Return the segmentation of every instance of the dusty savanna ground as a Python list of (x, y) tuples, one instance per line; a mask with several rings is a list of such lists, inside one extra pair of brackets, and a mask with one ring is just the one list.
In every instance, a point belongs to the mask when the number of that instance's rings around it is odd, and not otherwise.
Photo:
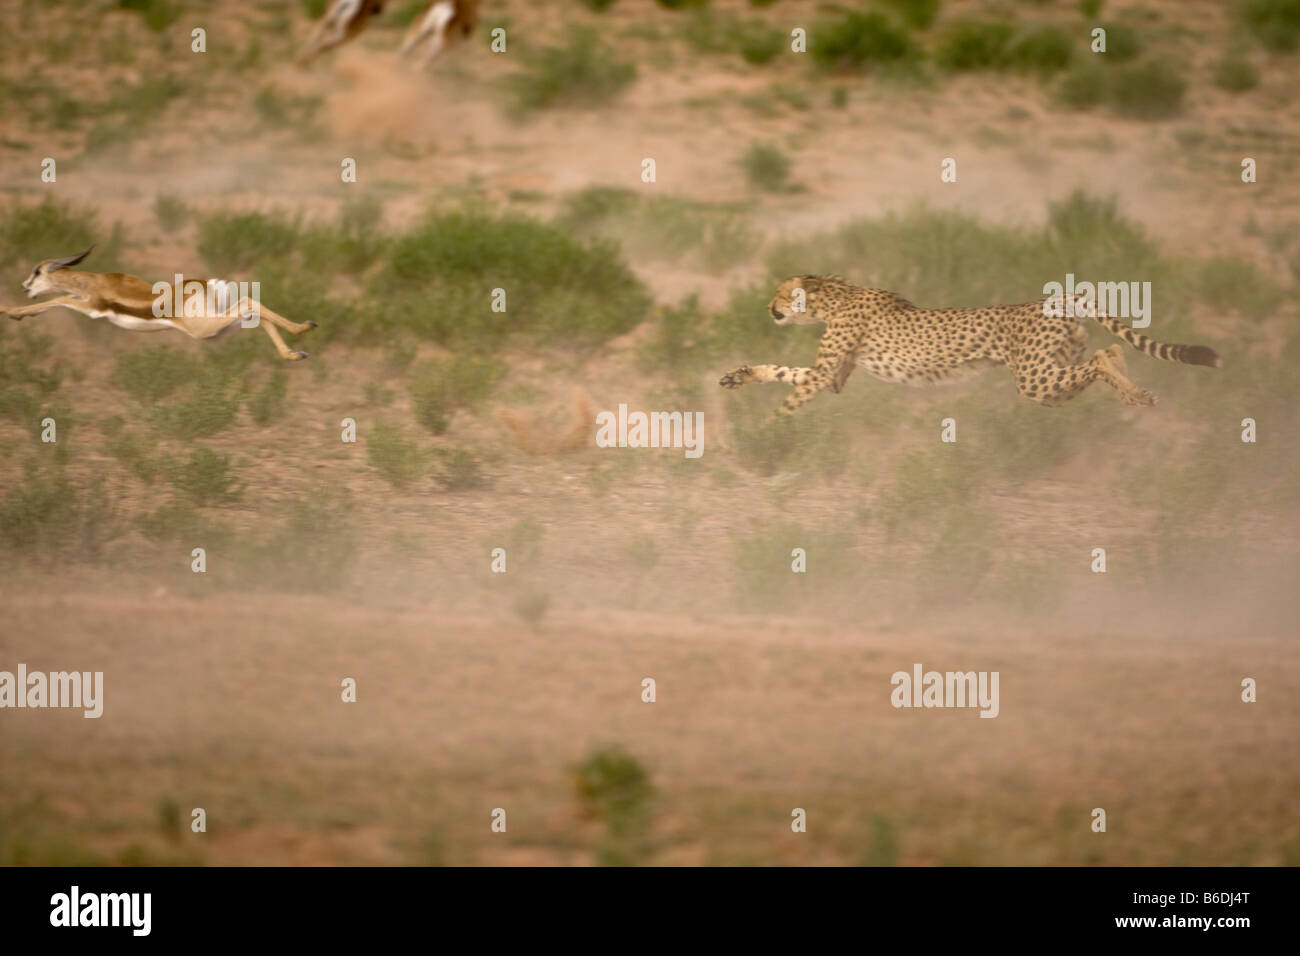
[[(1161, 394), (1156, 409), (1127, 409), (1099, 385), (1059, 411), (1023, 404), (1001, 370), (932, 394), (856, 378), (792, 424), (820, 436), (795, 459), (756, 465), (735, 425), (781, 401), (777, 388), (723, 394), (716, 377), (741, 362), (807, 362), (814, 340), (794, 330), (778, 355), (737, 348), (706, 368), (646, 364), (660, 313), (591, 350), (511, 342), (491, 398), (425, 446), (471, 449), (482, 478), (453, 490), (426, 473), (394, 486), (366, 456), (373, 427), (394, 420), (416, 435), (406, 370), (456, 351), (418, 338), (316, 336), (309, 361), (291, 366), (284, 414), (259, 427), (247, 415), (201, 443), (235, 462), (241, 491), (225, 504), (200, 504), (193, 538), (160, 543), (139, 524), (177, 493), (162, 477), (133, 475), (109, 441), (122, 427), (154, 440), (147, 407), (129, 400), (114, 376), (122, 357), (162, 345), (196, 359), (224, 345), (129, 335), (60, 311), (37, 320), (65, 374), (53, 400), (76, 415), (60, 439), (70, 486), (104, 498), (115, 533), (85, 559), (7, 538), (0, 560), (0, 669), (104, 671), (105, 717), (62, 711), (0, 711), (0, 863), (445, 864), (1284, 864), (1300, 863), (1295, 508), (1294, 398), (1296, 381), (1261, 374), (1294, 350), (1297, 182), (1296, 57), (1262, 53), (1241, 30), (1231, 3), (1107, 3), (1105, 12), (1180, 66), (1189, 85), (1180, 114), (1158, 122), (1063, 109), (1038, 79), (1013, 73), (818, 73), (791, 55), (758, 66), (687, 41), (688, 15), (628, 0), (597, 16), (575, 3), (488, 0), (480, 35), (421, 76), (391, 62), (400, 30), (386, 22), (305, 71), (287, 61), (311, 26), (302, 2), (194, 3), (159, 35), (109, 1), (85, 5), (99, 38), (83, 49), (58, 3), (1, 2), (0, 186), (20, 205), (52, 195), (123, 229), (122, 261), (149, 278), (211, 271), (199, 249), (198, 218), (222, 211), (276, 210), (331, 221), (351, 188), (382, 199), (384, 228), (406, 230), (433, 204), (469, 200), (545, 219), (586, 186), (652, 189), (677, 199), (735, 203), (757, 239), (754, 256), (713, 269), (623, 240), (626, 260), (657, 305), (722, 309), (737, 286), (770, 279), (763, 255), (775, 245), (921, 204), (1032, 230), (1075, 189), (1108, 197), (1171, 258), (1243, 258), (1289, 293), (1259, 320), (1194, 302), (1185, 320), (1226, 358), (1222, 371), (1173, 367), (1130, 355), (1131, 377)], [(500, 89), (519, 61), (487, 51), (485, 30), (501, 21), (520, 51), (588, 25), (639, 74), (611, 103), (518, 112)], [(541, 445), (566, 426), (575, 385), (599, 408), (690, 409), (706, 413), (705, 455), (596, 449), (537, 455), (523, 450), (492, 412), (536, 413)], [(186, 91), (130, 138), (94, 132), (94, 110), (60, 123), (13, 99), (17, 81), (39, 73), (70, 102), (132, 87), (162, 70), (186, 78)], [(928, 669), (1000, 671), (1001, 714), (891, 708), (889, 676), (919, 661)], [(575, 770), (605, 746), (631, 754), (653, 789), (630, 822), (581, 798)], [(960, 17), (1033, 18), (1087, 32), (1076, 3), (946, 2), (922, 43)], [(42, 453), (29, 419), (0, 420), (0, 488), (19, 488)], [(794, 189), (759, 193), (746, 182), (738, 157), (752, 141), (775, 145), (792, 157)], [(814, 4), (713, 2), (716, 16), (808, 27), (822, 14)], [(1255, 89), (1232, 96), (1207, 79), (1225, 50), (1239, 43), (1260, 73)], [(961, 422), (958, 465), (908, 472), (909, 455), (931, 454), (947, 414)], [(315, 102), (310, 119), (278, 125), (252, 106), (268, 90), (282, 103)], [(256, 554), (240, 546), (277, 531), (298, 501), (329, 504)], [(36, 259), (80, 250), (33, 249), (0, 278), (6, 305)], [(1246, 415), (1261, 420), (1259, 458), (1241, 460), (1240, 425)], [(168, 228), (154, 210), (159, 195), (182, 199), (192, 219)], [(809, 550), (807, 578), (789, 584), (790, 547)], [(207, 60), (187, 52), (192, 25), (209, 30)], [(331, 294), (357, 296), (360, 279), (322, 277)], [(341, 158), (358, 159), (359, 183), (339, 183)], [(1258, 159), (1259, 183), (1240, 183), (1241, 157)], [(188, 832), (190, 808), (207, 810), (208, 833)], [(509, 572), (489, 573), (492, 548), (507, 548)], [(208, 574), (189, 572), (194, 546), (207, 547)], [(939, 161), (957, 158), (958, 183), (940, 183)], [(44, 156), (59, 159), (57, 184), (39, 181)], [(1109, 549), (1108, 574), (1088, 570), (1096, 546)], [(1049, 276), (1030, 275), (1016, 295), (1032, 299)], [(1012, 447), (1033, 474), (997, 467)], [(639, 182), (642, 158), (657, 159), (657, 184)], [(357, 420), (358, 443), (340, 443), (339, 421)], [(1259, 703), (1240, 702), (1244, 677), (1259, 681)], [(790, 832), (792, 808), (808, 810), (808, 833)], [(339, 701), (344, 677), (358, 681), (358, 703)], [(1107, 833), (1090, 831), (1092, 808), (1108, 811)], [(496, 807), (508, 811), (507, 833), (489, 831)], [(273, 368), (264, 360), (247, 371), (259, 388)], [(643, 678), (657, 681), (657, 702), (641, 702)], [(160, 434), (162, 456), (191, 448)], [(971, 575), (993, 553), (997, 574)], [(266, 304), (298, 320), (294, 301)], [(104, 65), (104, 49), (137, 49)]]

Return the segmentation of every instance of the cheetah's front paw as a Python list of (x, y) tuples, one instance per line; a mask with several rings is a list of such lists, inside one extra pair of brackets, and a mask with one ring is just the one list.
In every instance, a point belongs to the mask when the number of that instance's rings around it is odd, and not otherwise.
[(720, 379), (719, 384), (725, 388), (737, 388), (753, 381), (754, 378), (752, 370), (749, 366), (745, 365), (731, 371), (727, 373)]
[(1121, 395), (1122, 399), (1125, 404), (1136, 406), (1153, 406), (1157, 404), (1157, 398), (1155, 394), (1149, 391), (1141, 389), (1137, 389), (1131, 393), (1126, 392)]

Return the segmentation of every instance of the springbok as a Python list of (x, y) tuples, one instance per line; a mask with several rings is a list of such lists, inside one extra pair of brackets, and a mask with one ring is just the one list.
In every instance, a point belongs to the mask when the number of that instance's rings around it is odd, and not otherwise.
[(177, 276), (174, 284), (160, 283), (151, 284), (136, 276), (119, 273), (99, 274), (72, 270), (93, 251), (93, 246), (77, 256), (42, 260), (22, 284), (30, 299), (52, 291), (62, 295), (28, 306), (0, 309), (17, 321), (62, 306), (94, 318), (105, 318), (122, 329), (147, 332), (178, 329), (198, 340), (216, 340), (243, 326), (248, 317), (257, 320), (244, 327), (262, 326), (283, 360), (296, 361), (309, 357), (307, 352), (288, 349), (276, 326), (296, 335), (317, 327), (315, 322), (294, 323), (261, 305), (256, 298), (232, 292), (232, 284), (217, 279), (197, 280)]
[[(418, 47), (423, 48), (416, 62), (420, 66), (426, 66), (445, 49), (454, 45), (469, 35), (477, 24), (479, 0), (435, 0), (411, 25), (400, 48), (400, 54), (405, 55)], [(362, 31), (374, 17), (382, 12), (386, 0), (335, 0), (297, 62), (304, 65), (325, 51), (349, 41)]]
[(351, 39), (363, 30), (370, 20), (382, 12), (385, 0), (335, 0), (298, 60), (300, 65), (304, 65), (322, 53)]
[(421, 18), (413, 22), (404, 39), (399, 51), (402, 56), (419, 47), (423, 48), (416, 61), (419, 67), (427, 66), (448, 47), (455, 45), (465, 39), (473, 32), (478, 20), (479, 0), (435, 0)]

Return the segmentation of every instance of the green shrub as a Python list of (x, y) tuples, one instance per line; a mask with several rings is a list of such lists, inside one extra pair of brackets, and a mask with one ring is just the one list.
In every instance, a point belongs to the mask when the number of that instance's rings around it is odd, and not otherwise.
[(1016, 40), (1007, 52), (1007, 62), (1010, 67), (1044, 76), (1066, 69), (1070, 63), (1073, 50), (1073, 42), (1069, 34), (1055, 27), (1043, 27), (1030, 32)]
[(482, 462), (471, 450), (461, 447), (438, 449), (436, 453), (440, 463), (440, 472), (438, 479), (443, 489), (451, 492), (477, 490), (487, 486), (488, 480), (482, 466)]
[(118, 8), (139, 12), (150, 30), (160, 32), (171, 26), (180, 16), (182, 8), (172, 0), (118, 0)]
[(999, 68), (1006, 64), (1008, 55), (1007, 49), (1014, 32), (1014, 27), (1001, 22), (968, 20), (955, 22), (945, 29), (940, 37), (935, 53), (936, 62), (941, 66), (952, 71), (967, 71)]
[(917, 30), (926, 30), (932, 25), (941, 5), (941, 0), (885, 0), (888, 6), (897, 11), (909, 28)]
[(654, 790), (649, 774), (641, 764), (623, 748), (616, 746), (594, 747), (581, 762), (572, 769), (574, 789), (584, 813), (600, 820), (606, 826), (606, 838), (599, 851), (598, 860), (605, 865), (631, 865), (642, 859), (649, 849), (646, 842)]
[(920, 49), (904, 30), (896, 26), (886, 17), (878, 13), (845, 12), (838, 19), (818, 21), (811, 32), (809, 52), (815, 63), (826, 69), (859, 70), (870, 64), (896, 64), (920, 60)]
[(1108, 86), (1108, 103), (1117, 114), (1131, 118), (1152, 120), (1168, 118), (1177, 115), (1181, 110), (1186, 83), (1172, 67), (1160, 62), (1151, 62), (1122, 68), (1114, 73)]
[(763, 143), (753, 143), (743, 155), (740, 161), (751, 189), (769, 192), (778, 192), (788, 188), (792, 162), (785, 153), (776, 146)]
[(1243, 19), (1262, 44), (1271, 51), (1281, 53), (1293, 52), (1300, 47), (1300, 0), (1249, 0), (1241, 8)]
[(262, 426), (268, 425), (283, 417), (287, 403), (288, 377), (287, 373), (280, 369), (276, 369), (263, 387), (251, 395), (247, 401), (247, 408), (253, 421)]
[(16, 264), (28, 270), (44, 259), (76, 254), (95, 244), (93, 261), (100, 269), (110, 269), (116, 265), (123, 239), (120, 229), (115, 227), (110, 237), (106, 239), (96, 224), (96, 215), (92, 210), (46, 196), (39, 204), (25, 204), (16, 198), (11, 200), (0, 213), (0, 268), (7, 269)]
[(186, 203), (176, 196), (161, 194), (155, 198), (154, 209), (155, 217), (163, 230), (169, 233), (175, 233), (182, 229), (188, 222), (192, 212)]
[(1227, 92), (1236, 93), (1243, 92), (1254, 88), (1258, 85), (1260, 78), (1258, 70), (1243, 56), (1228, 55), (1224, 57), (1216, 67), (1213, 77), (1214, 84)]
[(1142, 45), (1138, 33), (1135, 29), (1124, 24), (1112, 22), (1101, 24), (1106, 33), (1106, 50), (1104, 54), (1093, 54), (1107, 58), (1107, 62), (1118, 64), (1128, 63), (1136, 59), (1142, 51)]
[(225, 382), (211, 374), (200, 379), (191, 394), (184, 399), (176, 400), (154, 407), (150, 420), (165, 433), (174, 438), (186, 440), (213, 436), (234, 423), (244, 399), (238, 385)]
[(194, 503), (200, 505), (222, 505), (238, 500), (243, 490), (236, 483), (236, 477), (231, 469), (229, 456), (219, 454), (204, 446), (193, 450), (186, 461), (169, 461), (164, 465), (169, 480), (179, 493)]
[(295, 248), (301, 229), (299, 221), (278, 214), (217, 212), (200, 219), (197, 248), (200, 255), (211, 270), (218, 275), (247, 271), (269, 259), (278, 259)]
[(199, 362), (185, 353), (164, 346), (123, 354), (117, 358), (114, 369), (110, 376), (110, 382), (138, 401), (153, 405), (183, 386), (193, 383), (198, 375)]
[(428, 465), (427, 455), (417, 444), (406, 437), (398, 426), (386, 424), (376, 424), (367, 438), (367, 456), (370, 463), (387, 480), (396, 487), (403, 488), (426, 474)]
[(1264, 320), (1272, 315), (1285, 298), (1285, 293), (1277, 283), (1250, 263), (1241, 259), (1220, 257), (1210, 259), (1200, 264), (1197, 270), (1197, 283), (1200, 294), (1208, 305), (1222, 311), (1238, 311), (1243, 317), (1256, 321)]
[(76, 561), (95, 561), (101, 558), (108, 543), (121, 533), (116, 514), (116, 499), (99, 476), (86, 483), (85, 489), (70, 480), (60, 459), (56, 457), (24, 460), (21, 479), (10, 482), (0, 501), (0, 553), (10, 552), (31, 560), (49, 561), (57, 558)]
[[(616, 246), (607, 242), (582, 243), (557, 228), (514, 213), (498, 217), (482, 212), (432, 213), (418, 228), (394, 240), (381, 273), (374, 279), (374, 298), (383, 305), (359, 318), (355, 328), (389, 334), (400, 328), (439, 342), (488, 349), (517, 336), (534, 341), (548, 341), (560, 337), (572, 345), (592, 345), (629, 330), (641, 320), (650, 302), (645, 288), (619, 257)], [(506, 290), (506, 313), (491, 311), (493, 288)]]
[(756, 65), (767, 64), (786, 49), (786, 35), (783, 31), (760, 24), (748, 24), (737, 28), (735, 35), (735, 41), (742, 57), (746, 62)]
[(1089, 61), (1075, 66), (1064, 76), (1058, 89), (1058, 95), (1063, 104), (1071, 109), (1084, 110), (1098, 106), (1105, 102), (1107, 94), (1107, 75), (1105, 70), (1096, 63)]
[(530, 591), (518, 596), (514, 601), (512, 607), (517, 616), (535, 630), (539, 627), (549, 608), (550, 602), (549, 596), (542, 592)]
[(418, 422), (435, 435), (443, 434), (449, 425), (452, 414), (458, 409), (476, 407), (488, 394), (492, 386), (504, 373), (504, 364), (497, 359), (465, 358), (434, 360), (423, 363), (413, 371), (408, 386), (413, 411)]
[(618, 59), (615, 53), (603, 44), (594, 31), (585, 29), (574, 32), (567, 45), (562, 47), (545, 47), (523, 53), (524, 69), (506, 80), (512, 94), (515, 106), (522, 111), (553, 107), (601, 105), (612, 100), (637, 78), (636, 65)]

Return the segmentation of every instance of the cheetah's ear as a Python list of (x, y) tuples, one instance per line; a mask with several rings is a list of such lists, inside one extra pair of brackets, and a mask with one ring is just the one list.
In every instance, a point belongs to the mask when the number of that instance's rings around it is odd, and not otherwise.
[(802, 289), (808, 293), (815, 293), (820, 289), (821, 283), (820, 278), (813, 276), (802, 276), (800, 284)]

